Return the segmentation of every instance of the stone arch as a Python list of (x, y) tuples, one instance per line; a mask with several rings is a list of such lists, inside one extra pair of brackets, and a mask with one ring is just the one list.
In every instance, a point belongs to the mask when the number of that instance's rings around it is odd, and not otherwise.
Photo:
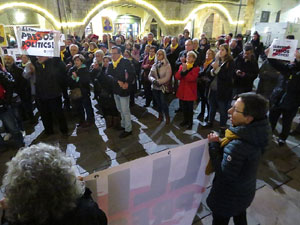
[(19, 2), (21, 3), (15, 2), (12, 3), (0, 5), (0, 14), (3, 13), (5, 13), (4, 9), (25, 9), (36, 13), (39, 14), (45, 18), (54, 28), (59, 29), (61, 28), (59, 23), (52, 14), (45, 9), (33, 4), (29, 3)]
[(213, 8), (208, 8), (198, 11), (197, 16), (197, 18), (196, 16), (198, 23), (194, 25), (199, 29), (197, 33), (195, 33), (195, 35), (199, 35), (203, 32), (203, 28), (207, 20), (210, 16), (211, 14), (216, 13), (220, 16), (222, 20), (224, 25), (225, 33), (228, 33), (231, 27), (230, 22), (225, 14), (221, 11), (217, 9)]
[(96, 10), (93, 10), (88, 14), (83, 22), (84, 23), (81, 27), (85, 28), (93, 17), (95, 17), (100, 11), (109, 7), (120, 6), (118, 5), (128, 4), (133, 5), (137, 7), (139, 7), (146, 11), (149, 15), (156, 20), (162, 31), (164, 34), (166, 31), (166, 26), (165, 24), (157, 14), (153, 13), (153, 11), (145, 6), (141, 4), (138, 4), (138, 1), (127, 0), (123, 0), (122, 2), (117, 1), (115, 2), (111, 2), (108, 4), (100, 4), (96, 6)]

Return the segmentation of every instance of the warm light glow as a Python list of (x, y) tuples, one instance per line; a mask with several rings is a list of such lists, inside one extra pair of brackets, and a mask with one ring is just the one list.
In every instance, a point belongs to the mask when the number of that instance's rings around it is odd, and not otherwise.
[[(84, 25), (88, 23), (91, 19), (91, 17), (95, 15), (97, 11), (103, 8), (109, 7), (113, 3), (124, 2), (124, 0), (104, 0), (91, 10), (84, 19), (80, 22), (65, 22), (61, 23), (57, 21), (53, 15), (46, 10), (34, 4), (22, 2), (14, 2), (0, 5), (0, 11), (9, 8), (21, 7), (26, 8), (32, 9), (40, 13), (50, 20), (54, 25), (54, 26), (58, 28), (63, 27), (74, 27)], [(165, 24), (167, 25), (186, 24), (195, 17), (198, 11), (207, 8), (215, 8), (224, 13), (230, 24), (234, 25), (235, 24), (244, 24), (244, 21), (233, 21), (228, 10), (220, 4), (213, 3), (201, 4), (196, 8), (183, 20), (167, 20), (157, 8), (151, 4), (143, 0), (132, 0), (127, 2), (133, 3), (140, 6), (145, 9), (149, 10), (156, 14), (159, 19)]]
[(15, 20), (19, 23), (21, 23), (25, 21), (25, 14), (24, 13), (20, 11), (16, 11), (15, 14)]

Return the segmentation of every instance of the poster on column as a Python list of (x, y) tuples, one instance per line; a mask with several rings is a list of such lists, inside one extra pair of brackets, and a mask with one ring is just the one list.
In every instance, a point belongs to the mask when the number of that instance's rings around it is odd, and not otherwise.
[(18, 27), (17, 30), (17, 38), (18, 46), (22, 54), (36, 56), (59, 57), (60, 55), (60, 32), (58, 31), (49, 30), (45, 30), (28, 27)]
[(92, 190), (94, 199), (106, 214), (110, 225), (191, 225), (196, 214), (204, 192), (210, 179), (211, 178), (204, 173), (209, 159), (207, 139), (196, 142), (171, 149), (129, 162), (101, 171), (92, 174), (84, 178), (88, 187)]
[(0, 25), (0, 47), (7, 47), (8, 45), (6, 36), (5, 31), (4, 25)]
[(297, 48), (298, 42), (298, 40), (285, 39), (279, 40), (281, 39), (274, 39), (270, 47), (268, 58), (272, 58), (282, 60), (290, 61), (294, 61), (295, 57), (295, 53)]

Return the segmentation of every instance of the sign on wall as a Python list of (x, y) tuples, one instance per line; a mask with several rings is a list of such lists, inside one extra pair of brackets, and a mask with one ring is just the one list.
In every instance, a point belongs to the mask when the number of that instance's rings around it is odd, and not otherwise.
[(59, 31), (47, 30), (43, 30), (34, 28), (26, 27), (18, 27), (17, 30), (17, 35), (18, 46), (22, 54), (37, 56), (59, 57), (60, 55), (60, 33)]
[(295, 53), (297, 48), (298, 40), (282, 39), (283, 40), (278, 39), (274, 39), (271, 46), (269, 51), (268, 58), (272, 58), (282, 60), (290, 61), (294, 61), (295, 57)]
[(107, 17), (102, 17), (102, 22), (103, 32), (111, 33), (113, 30), (113, 26), (112, 28), (113, 24), (111, 18)]
[(87, 186), (93, 191), (95, 199), (102, 210), (106, 213), (110, 225), (191, 225), (201, 201), (202, 196), (208, 183), (209, 176), (205, 175), (205, 171), (209, 158), (207, 140), (203, 140), (158, 153), (92, 174), (84, 178), (87, 182)]
[(6, 37), (4, 25), (0, 25), (0, 47), (4, 47), (8, 46), (7, 39)]

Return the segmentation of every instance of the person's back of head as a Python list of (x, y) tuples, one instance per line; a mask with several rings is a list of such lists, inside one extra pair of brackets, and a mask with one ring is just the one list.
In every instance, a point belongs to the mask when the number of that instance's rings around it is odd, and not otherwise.
[(8, 169), (3, 179), (3, 187), (5, 190), (5, 198), (7, 202), (7, 217), (10, 222), (14, 224), (33, 224), (37, 225), (50, 224), (54, 224), (62, 218), (67, 213), (73, 209), (76, 205), (76, 200), (84, 193), (84, 186), (77, 178), (70, 159), (56, 147), (41, 143), (20, 150), (12, 160), (7, 163)]

